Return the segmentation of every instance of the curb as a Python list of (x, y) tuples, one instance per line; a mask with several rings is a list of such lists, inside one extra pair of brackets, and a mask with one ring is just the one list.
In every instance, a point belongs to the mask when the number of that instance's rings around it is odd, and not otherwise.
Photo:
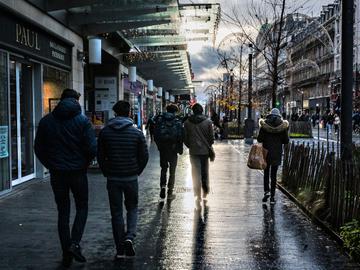
[[(277, 188), (292, 201), (307, 215), (310, 219), (328, 234), (340, 245), (344, 248), (343, 245), (344, 244), (342, 239), (341, 238), (334, 230), (329, 227), (321, 220), (313, 214), (304, 206), (297, 200), (297, 198), (288, 191), (283, 186), (278, 183), (277, 184)], [(349, 256), (350, 258), (350, 256), (346, 251), (347, 256)]]
[(297, 205), (310, 220), (320, 227), (323, 230), (340, 246), (340, 248), (345, 255), (354, 263), (356, 263), (360, 265), (358, 261), (354, 260), (344, 246), (344, 243), (340, 236), (333, 230), (324, 223), (324, 222), (314, 215), (307, 209), (297, 200), (295, 196), (294, 196), (289, 192), (281, 185), (277, 182), (277, 188), (286, 196)]

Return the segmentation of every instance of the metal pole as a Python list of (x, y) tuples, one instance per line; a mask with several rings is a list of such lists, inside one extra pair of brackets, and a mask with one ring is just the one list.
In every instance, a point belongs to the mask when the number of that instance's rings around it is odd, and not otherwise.
[(341, 63), (342, 82), (341, 97), (341, 137), (340, 135), (341, 143), (341, 154), (342, 160), (350, 160), (352, 157), (352, 110), (353, 106), (352, 102), (353, 82), (353, 49), (354, 37), (353, 39), (354, 31), (353, 27), (354, 19), (354, 0), (347, 0), (342, 2), (342, 17), (341, 56), (342, 54)]
[(250, 51), (249, 56), (249, 64), (248, 81), (248, 119), (251, 119), (252, 117), (252, 50), (252, 44), (249, 44)]
[(241, 77), (242, 71), (241, 73), (242, 65), (242, 56), (243, 46), (242, 44), (240, 49), (239, 66), (239, 96), (238, 113), (238, 133), (240, 136), (241, 119), (241, 102), (242, 94), (241, 96), (242, 86), (242, 81)]
[(252, 44), (249, 44), (250, 53), (249, 54), (249, 59), (248, 88), (248, 116), (246, 120), (245, 121), (245, 129), (244, 131), (245, 143), (250, 144), (254, 143), (253, 142), (254, 125), (254, 121), (252, 118)]

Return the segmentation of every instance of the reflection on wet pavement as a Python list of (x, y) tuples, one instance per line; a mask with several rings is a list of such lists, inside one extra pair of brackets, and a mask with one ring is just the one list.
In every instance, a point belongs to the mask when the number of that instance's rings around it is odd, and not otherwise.
[[(89, 217), (82, 244), (88, 262), (83, 265), (74, 262), (72, 269), (237, 269), (360, 269), (358, 265), (350, 262), (348, 258), (340, 252), (336, 244), (306, 218), (299, 209), (277, 190), (277, 205), (262, 205), (261, 201), (263, 190), (261, 173), (246, 168), (246, 155), (248, 148), (240, 142), (222, 142), (215, 146), (217, 157), (215, 163), (210, 163), (210, 173), (211, 193), (207, 201), (202, 202), (200, 207), (195, 208), (193, 196), (189, 157), (187, 151), (179, 159), (175, 187), (176, 199), (159, 202), (159, 156), (154, 144), (150, 148), (151, 158), (148, 166), (139, 180), (139, 221), (135, 246), (137, 254), (135, 258), (113, 261), (114, 250), (105, 180), (98, 172), (91, 172), (89, 177), (90, 189)], [(56, 211), (49, 183), (44, 180), (32, 184), (25, 189), (15, 192), (10, 196), (0, 200), (0, 236), (2, 240), (0, 247), (0, 269), (56, 269), (60, 264), (61, 255), (56, 230)]]

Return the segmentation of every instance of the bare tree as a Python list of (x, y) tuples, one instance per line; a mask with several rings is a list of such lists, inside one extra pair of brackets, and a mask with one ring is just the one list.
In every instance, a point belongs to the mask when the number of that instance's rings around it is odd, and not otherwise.
[[(294, 14), (309, 1), (303, 1), (299, 4), (295, 4), (293, 0), (261, 0), (256, 2), (252, 0), (245, 13), (240, 13), (241, 8), (234, 6), (229, 13), (223, 11), (222, 18), (225, 23), (236, 26), (246, 38), (247, 42), (251, 44), (255, 50), (255, 54), (260, 54), (263, 58), (265, 62), (265, 79), (270, 81), (271, 87), (272, 107), (275, 107), (277, 102), (277, 88), (284, 80), (281, 75), (282, 70), (278, 68), (280, 55), (285, 46), (290, 34), (296, 29), (297, 25), (293, 18), (292, 14)], [(288, 1), (292, 1), (291, 5)]]

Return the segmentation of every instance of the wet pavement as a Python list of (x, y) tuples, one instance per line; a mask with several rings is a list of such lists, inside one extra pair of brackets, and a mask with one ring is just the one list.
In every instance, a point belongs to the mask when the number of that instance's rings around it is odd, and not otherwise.
[[(277, 205), (263, 207), (261, 201), (263, 190), (261, 173), (246, 168), (246, 154), (250, 148), (239, 141), (217, 143), (215, 147), (217, 155), (216, 161), (210, 167), (211, 194), (207, 203), (202, 204), (201, 210), (194, 207), (189, 157), (186, 151), (179, 160), (175, 188), (176, 198), (161, 205), (158, 200), (159, 190), (159, 156), (154, 144), (150, 148), (151, 157), (145, 172), (140, 178), (140, 197), (138, 233), (135, 246), (137, 253), (136, 258), (113, 262), (114, 251), (105, 179), (96, 170), (89, 173), (90, 194), (89, 217), (82, 243), (84, 254), (89, 261), (85, 264), (74, 263), (71, 269), (360, 269), (359, 265), (351, 262), (340, 250), (336, 243), (305, 217), (297, 207), (277, 190)], [(56, 209), (48, 180), (42, 180), (20, 186), (8, 196), (0, 198), (0, 269), (60, 269), (61, 252), (56, 229)]]

